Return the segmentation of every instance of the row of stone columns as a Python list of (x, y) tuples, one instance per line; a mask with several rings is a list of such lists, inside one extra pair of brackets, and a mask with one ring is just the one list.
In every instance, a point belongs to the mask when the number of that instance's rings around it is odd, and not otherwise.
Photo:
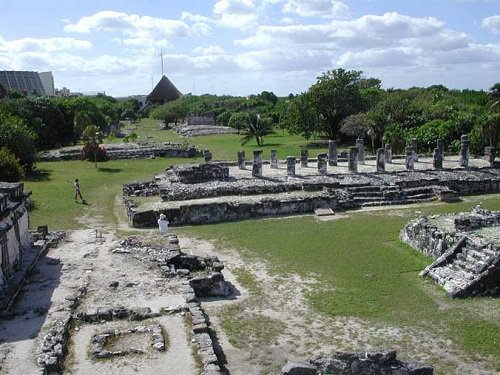
[[(337, 166), (337, 145), (335, 140), (329, 140), (328, 153), (319, 153), (317, 156), (317, 166), (319, 174), (324, 175), (327, 173), (327, 165), (333, 166)], [(348, 159), (348, 172), (357, 173), (359, 164), (365, 164), (364, 141), (359, 137), (356, 141), (356, 146), (349, 148)], [(392, 163), (392, 150), (390, 144), (386, 144), (384, 148), (377, 149), (376, 156), (376, 166), (377, 172), (385, 172), (385, 163)], [(416, 140), (414, 138), (411, 143), (405, 150), (405, 166), (407, 170), (414, 170), (415, 163), (418, 159)], [(438, 139), (433, 154), (433, 168), (438, 169), (443, 168), (444, 152), (444, 143), (442, 139)], [(468, 167), (469, 157), (469, 141), (467, 135), (462, 135), (461, 139), (460, 158), (459, 165), (462, 167)], [(253, 155), (252, 176), (257, 177), (262, 177), (262, 150), (254, 150)], [(292, 156), (287, 156), (287, 175), (291, 176), (295, 174), (295, 168), (296, 158)], [(492, 166), (496, 155), (495, 147), (487, 147), (485, 150), (485, 157)], [(301, 149), (300, 159), (301, 167), (308, 167), (308, 149)], [(245, 151), (238, 151), (238, 165), (240, 169), (245, 169)], [(276, 150), (271, 150), (271, 159), (270, 166), (274, 169), (278, 168), (277, 154)]]

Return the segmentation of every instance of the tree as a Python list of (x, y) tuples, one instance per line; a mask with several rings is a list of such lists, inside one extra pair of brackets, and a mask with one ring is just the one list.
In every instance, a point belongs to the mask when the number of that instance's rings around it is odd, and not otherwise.
[(292, 134), (301, 134), (305, 139), (309, 139), (315, 132), (319, 131), (320, 116), (314, 105), (313, 98), (311, 92), (306, 92), (294, 97), (290, 100), (286, 111), (281, 122), (283, 128), (286, 128)]
[(24, 175), (24, 171), (19, 161), (15, 156), (9, 149), (5, 148), (0, 148), (0, 181), (15, 182), (19, 181)]
[(1, 83), (0, 86), (0, 99), (6, 98), (8, 94), (7, 90), (5, 88)]
[(335, 70), (327, 71), (317, 78), (317, 82), (308, 90), (312, 97), (313, 108), (319, 113), (319, 125), (321, 130), (331, 139), (335, 139), (340, 127), (341, 123), (347, 116), (359, 112), (362, 108), (363, 102), (360, 90), (360, 82), (362, 75), (362, 71), (348, 71), (341, 68)]
[(241, 145), (245, 145), (247, 143), (253, 138), (255, 139), (258, 146), (262, 146), (264, 141), (263, 137), (267, 135), (272, 133), (272, 129), (268, 120), (264, 118), (261, 119), (260, 114), (250, 114), (250, 120), (248, 126), (244, 131), (243, 136), (240, 140)]
[(500, 110), (500, 83), (496, 83), (495, 85), (490, 88), (490, 93), (489, 91), (488, 96), (490, 100), (490, 105), (492, 109), (496, 111)]
[(74, 117), (74, 144), (81, 137), (86, 128), (92, 125), (90, 118), (86, 113), (82, 111), (77, 111)]
[(155, 108), (150, 112), (149, 117), (159, 120), (163, 120), (167, 128), (169, 123), (174, 122), (176, 125), (181, 119), (185, 118), (189, 111), (188, 107), (185, 102), (180, 99), (172, 101)]
[(84, 160), (95, 161), (95, 166), (97, 169), (97, 162), (105, 161), (108, 159), (107, 154), (105, 149), (99, 146), (102, 141), (102, 134), (98, 130), (98, 128), (94, 125), (90, 125), (84, 130), (83, 137), (85, 141), (84, 147), (82, 149), (82, 153)]
[(247, 129), (251, 120), (250, 117), (251, 117), (250, 113), (246, 112), (234, 112), (230, 117), (228, 121), (228, 126), (232, 128), (240, 130)]
[(5, 147), (11, 151), (19, 161), (22, 166), (28, 170), (30, 170), (34, 163), (36, 151), (36, 134), (29, 128), (25, 124), (21, 118), (10, 115), (0, 114), (0, 148)]

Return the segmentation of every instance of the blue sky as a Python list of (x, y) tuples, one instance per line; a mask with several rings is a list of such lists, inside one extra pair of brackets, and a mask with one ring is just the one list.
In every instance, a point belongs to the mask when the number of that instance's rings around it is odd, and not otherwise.
[(359, 0), (347, 1), (325, 0), (197, 0), (175, 1), (141, 0), (45, 0), (1, 0), (0, 27), (0, 70), (18, 70), (53, 71), (56, 87), (67, 87), (74, 91), (105, 91), (108, 95), (121, 96), (148, 93), (161, 76), (160, 51), (164, 53), (164, 72), (183, 93), (245, 95), (268, 90), (282, 96), (306, 91), (320, 73), (338, 67), (363, 71), (366, 76), (380, 78), (384, 87), (402, 88), (442, 84), (450, 88), (488, 89), (500, 80), (500, 0)]

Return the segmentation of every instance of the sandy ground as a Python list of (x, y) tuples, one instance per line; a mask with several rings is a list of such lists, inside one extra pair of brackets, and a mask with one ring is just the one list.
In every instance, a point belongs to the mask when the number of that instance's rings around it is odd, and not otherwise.
[[(232, 299), (203, 301), (226, 357), (228, 372), (233, 375), (276, 374), (287, 360), (303, 360), (336, 350), (396, 349), (400, 359), (443, 364), (436, 374), (494, 374), (491, 359), (469, 358), (450, 342), (441, 336), (429, 334), (425, 329), (374, 323), (352, 318), (331, 318), (317, 313), (306, 303), (304, 295), (310, 290), (320, 288), (313, 274), (305, 278), (292, 275), (278, 277), (272, 274), (265, 263), (255, 260), (243, 259), (236, 250), (216, 247), (213, 243), (193, 238), (179, 237), (182, 251), (201, 255), (216, 255), (225, 263), (224, 276), (238, 291)], [(161, 277), (155, 268), (130, 254), (112, 253), (122, 238), (116, 235), (125, 231), (153, 240), (159, 238), (155, 230), (132, 230), (123, 221), (116, 227), (104, 226), (96, 219), (82, 217), (82, 229), (68, 233), (66, 239), (59, 247), (49, 250), (47, 256), (41, 259), (27, 282), (13, 309), (16, 314), (14, 319), (0, 321), (0, 374), (32, 374), (36, 369), (37, 349), (51, 322), (61, 314), (65, 296), (73, 294), (81, 285), (88, 284), (88, 292), (76, 311), (102, 307), (148, 307), (157, 312), (163, 307), (182, 305), (178, 284)], [(65, 370), (66, 374), (157, 374), (194, 375), (198, 373), (192, 351), (188, 330), (182, 316), (178, 314), (150, 319), (139, 324), (160, 324), (167, 333), (169, 344), (168, 351), (123, 356), (101, 361), (93, 359), (89, 352), (91, 337), (110, 328), (125, 329), (138, 323), (124, 321), (77, 325), (72, 329)], [(264, 320), (276, 328), (276, 334), (270, 338), (263, 332), (240, 332), (236, 334), (240, 340), (238, 344), (222, 327), (230, 307), (232, 313), (254, 322), (249, 328), (256, 327)], [(249, 273), (258, 281), (260, 292), (256, 294), (241, 287), (235, 275), (239, 269)], [(96, 236), (96, 227), (102, 233), (102, 237)], [(117, 196), (117, 214), (121, 203)], [(118, 286), (110, 287), (111, 282), (118, 282)]]

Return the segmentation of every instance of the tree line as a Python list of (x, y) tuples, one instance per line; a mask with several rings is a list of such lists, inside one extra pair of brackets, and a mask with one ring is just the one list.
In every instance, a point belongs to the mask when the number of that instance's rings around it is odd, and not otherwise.
[(15, 91), (0, 90), (0, 180), (17, 180), (24, 174), (31, 171), (35, 162), (37, 150), (43, 150), (57, 148), (67, 145), (75, 145), (80, 139), (91, 140), (97, 134), (106, 132), (110, 123), (117, 122), (125, 116), (136, 116), (138, 105), (137, 100), (118, 101), (111, 97), (103, 95), (92, 97), (46, 97), (26, 96)]
[(443, 139), (449, 152), (458, 152), (460, 135), (468, 133), (472, 153), (481, 154), (485, 146), (500, 146), (500, 83), (494, 84), (489, 91), (465, 90), (451, 90), (442, 85), (436, 85), (425, 88), (415, 87), (407, 89), (382, 89), (382, 83), (378, 78), (365, 77), (362, 71), (338, 69), (322, 73), (307, 91), (297, 95), (291, 94), (287, 97), (277, 97), (274, 93), (266, 91), (247, 97), (217, 96), (211, 95), (185, 96), (175, 101), (154, 108), (149, 112), (150, 117), (172, 123), (180, 122), (189, 112), (213, 114), (217, 125), (233, 127), (243, 133), (242, 144), (255, 137), (257, 145), (262, 145), (264, 136), (277, 129), (285, 129), (294, 134), (300, 134), (307, 139), (314, 137), (333, 139), (346, 144), (358, 137), (363, 137), (374, 150), (390, 142), (395, 152), (401, 152), (411, 139), (416, 139), (421, 151), (432, 152), (438, 139)]

